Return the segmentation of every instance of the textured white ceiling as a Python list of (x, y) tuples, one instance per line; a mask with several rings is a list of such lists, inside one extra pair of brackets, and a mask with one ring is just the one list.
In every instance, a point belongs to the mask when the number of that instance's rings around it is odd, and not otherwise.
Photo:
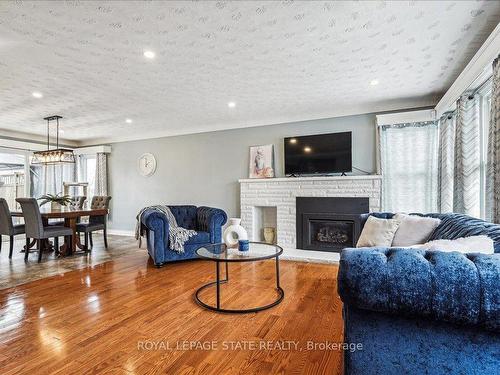
[[(63, 137), (86, 144), (233, 128), (434, 104), (455, 79), (500, 20), (500, 2), (496, 1), (301, 2), (297, 1), (195, 2), (72, 1), (48, 2), (11, 1), (0, 3), (0, 128), (43, 135), (46, 129), (41, 117), (53, 114), (63, 115)], [(144, 59), (143, 52), (146, 48), (157, 52), (154, 60)], [(42, 100), (31, 97), (33, 90), (44, 93)], [(228, 101), (237, 102), (236, 109), (227, 108)], [(378, 86), (369, 85), (374, 78), (380, 81)], [(126, 117), (134, 120), (131, 124), (125, 122)]]

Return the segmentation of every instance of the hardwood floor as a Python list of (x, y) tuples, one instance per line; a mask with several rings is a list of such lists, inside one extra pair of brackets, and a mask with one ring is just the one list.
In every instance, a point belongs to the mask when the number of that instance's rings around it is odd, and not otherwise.
[[(207, 261), (191, 261), (173, 264), (157, 269), (150, 264), (144, 254), (134, 253), (90, 268), (73, 271), (0, 291), (0, 371), (1, 375), (16, 374), (292, 374), (341, 374), (342, 352), (321, 348), (309, 351), (307, 345), (342, 342), (341, 302), (336, 291), (337, 265), (281, 261), (281, 284), (285, 291), (285, 299), (281, 304), (267, 311), (241, 315), (215, 313), (201, 308), (194, 302), (193, 294), (199, 286), (214, 279), (214, 264)], [(230, 282), (222, 287), (222, 304), (233, 307), (265, 302), (274, 298), (274, 264), (271, 260), (257, 263), (230, 264)], [(210, 290), (202, 295), (207, 300), (215, 298)]]
[[(0, 289), (12, 287), (51, 276), (58, 275), (72, 270), (81, 269), (115, 259), (124, 255), (136, 252), (146, 255), (147, 253), (143, 244), (143, 249), (138, 249), (137, 246), (131, 246), (133, 239), (123, 236), (109, 236), (109, 249), (104, 248), (102, 233), (96, 233), (94, 236), (94, 246), (91, 252), (85, 253), (80, 252), (71, 256), (61, 258), (57, 257), (54, 251), (50, 252), (44, 253), (41, 263), (37, 263), (38, 251), (36, 250), (29, 254), (29, 258), (27, 262), (24, 261), (24, 252), (20, 252), (26, 243), (24, 236), (17, 236), (14, 247), (13, 255), (12, 259), (9, 259), (8, 242), (4, 242), (2, 251), (0, 253)], [(4, 241), (6, 236), (3, 236)]]

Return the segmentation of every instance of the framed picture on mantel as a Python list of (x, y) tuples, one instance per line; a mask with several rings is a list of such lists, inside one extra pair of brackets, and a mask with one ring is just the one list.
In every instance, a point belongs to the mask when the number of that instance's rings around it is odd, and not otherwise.
[(274, 167), (274, 144), (269, 144), (271, 145), (250, 146), (249, 169), (249, 178), (271, 178), (275, 177)]

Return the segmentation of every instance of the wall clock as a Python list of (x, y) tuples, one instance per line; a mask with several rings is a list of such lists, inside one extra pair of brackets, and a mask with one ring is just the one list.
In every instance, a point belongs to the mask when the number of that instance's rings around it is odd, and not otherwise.
[(156, 159), (153, 154), (149, 153), (143, 153), (138, 160), (138, 167), (139, 173), (143, 176), (151, 176), (155, 172), (157, 164)]

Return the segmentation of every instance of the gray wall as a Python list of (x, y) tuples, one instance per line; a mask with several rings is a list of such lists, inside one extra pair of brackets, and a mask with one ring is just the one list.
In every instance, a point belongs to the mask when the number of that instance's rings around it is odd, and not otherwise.
[[(283, 177), (283, 138), (289, 136), (348, 131), (353, 131), (353, 166), (371, 172), (375, 172), (375, 114), (360, 115), (266, 126), (146, 140), (116, 143), (112, 145), (112, 152), (109, 158), (109, 176), (112, 208), (109, 227), (113, 229), (129, 231), (134, 229), (136, 213), (144, 206), (155, 204), (183, 204), (204, 205), (222, 208), (231, 216), (239, 216), (239, 179), (248, 177), (249, 149), (250, 145), (275, 144), (276, 176)], [(137, 160), (145, 151), (154, 154), (157, 160), (157, 171), (152, 177), (142, 177), (137, 170)]]

